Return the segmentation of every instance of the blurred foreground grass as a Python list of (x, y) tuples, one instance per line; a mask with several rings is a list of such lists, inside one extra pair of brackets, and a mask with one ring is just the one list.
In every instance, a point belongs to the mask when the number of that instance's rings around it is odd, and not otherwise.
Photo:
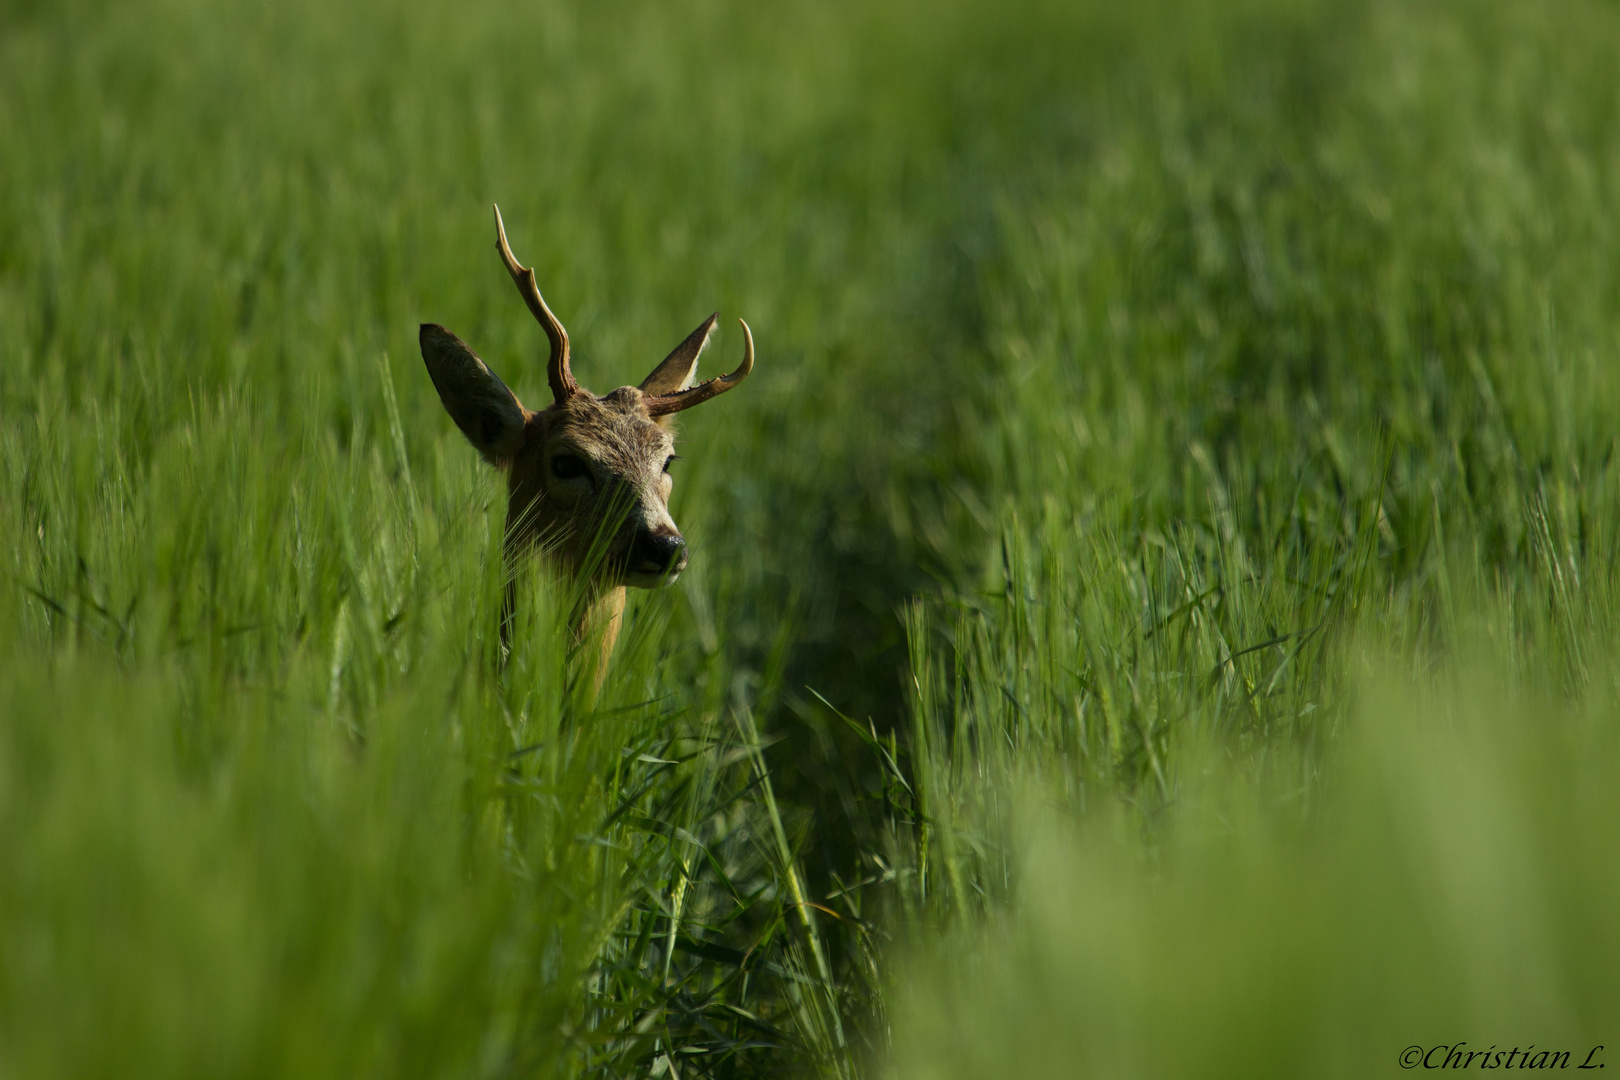
[(1140, 819), (1115, 803), (1094, 809), (1081, 823), (1052, 809), (1064, 796), (1034, 778), (1011, 792), (1018, 899), (1003, 911), (926, 945), (898, 977), (896, 1077), (1106, 1076), (1360, 1077), (1442, 1066), (1456, 1047), (1450, 1068), (1601, 1068), (1620, 1006), (1613, 974), (1620, 944), (1611, 914), (1618, 890), (1615, 765), (1620, 725), (1613, 698), (1579, 705), (1524, 694), (1477, 657), (1438, 686), (1418, 691), (1403, 677), (1368, 678), (1314, 816), (1301, 815), (1298, 788), (1280, 777), (1241, 781), (1216, 747), (1183, 756), (1175, 824), (1144, 845)]
[[(1603, 2), (1097, 5), (609, 4), (9, 3), (0, 12), (0, 1056), (0, 1075), (981, 1075), (1023, 1070), (1284, 1075), (1384, 1067), (1415, 1041), (1595, 1038), (1613, 1018), (1612, 788), (1620, 489), (1616, 450), (1620, 176), (1620, 14)], [(674, 507), (695, 554), (677, 589), (638, 598), (601, 702), (580, 696), (541, 581), (506, 672), (494, 663), (501, 491), (445, 417), (415, 354), (418, 321), (453, 326), (530, 402), (543, 401), (539, 339), (490, 250), (494, 200), (575, 341), (580, 379), (598, 391), (633, 380), (715, 306), (751, 320), (762, 350), (750, 385), (686, 423)], [(1519, 861), (1500, 894), (1459, 886), (1492, 860)], [(1317, 1070), (1316, 1034), (1342, 1053)]]

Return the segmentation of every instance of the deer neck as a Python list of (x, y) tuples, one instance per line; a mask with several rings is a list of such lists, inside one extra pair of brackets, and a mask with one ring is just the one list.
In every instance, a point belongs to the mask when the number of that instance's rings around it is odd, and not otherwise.
[(593, 677), (595, 690), (599, 691), (620, 631), (626, 600), (626, 588), (622, 585), (592, 591), (581, 604), (575, 620), (574, 633), (576, 641), (583, 643), (599, 638), (600, 647)]
[[(584, 643), (594, 638), (600, 642), (592, 677), (594, 690), (599, 692), (620, 632), (626, 600), (626, 587), (620, 586), (589, 588), (576, 606), (571, 622), (575, 643)], [(516, 609), (517, 580), (515, 576), (509, 576), (504, 593), (499, 628), (501, 665), (504, 669), (511, 647), (511, 631)]]

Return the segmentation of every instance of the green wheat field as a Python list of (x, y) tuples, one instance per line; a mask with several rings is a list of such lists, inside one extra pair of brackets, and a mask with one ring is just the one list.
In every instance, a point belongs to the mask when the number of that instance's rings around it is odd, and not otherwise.
[[(641, 0), (0, 0), (0, 1078), (334, 1077), (1363, 1078), (1437, 1066), (1575, 1069), (1620, 1060), (1620, 12), (1613, 0), (1144, 0), (645, 2)], [(576, 374), (597, 392), (636, 381), (712, 309), (725, 317), (701, 374), (734, 367), (747, 317), (760, 353), (745, 387), (683, 417), (672, 509), (693, 550), (678, 585), (636, 595), (600, 697), (589, 692), (547, 582), (528, 573), (512, 657), (499, 659), (504, 487), (446, 416), (417, 352), (417, 324), (440, 322), (467, 338), (531, 407), (546, 402), (545, 342), (494, 254), (492, 202), (574, 340)]]

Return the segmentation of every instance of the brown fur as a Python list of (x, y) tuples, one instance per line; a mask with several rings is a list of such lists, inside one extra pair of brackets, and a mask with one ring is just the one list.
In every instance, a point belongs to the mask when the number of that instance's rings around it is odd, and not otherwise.
[[(605, 582), (631, 576), (637, 585), (656, 586), (661, 575), (635, 575), (624, 568), (637, 524), (657, 536), (680, 536), (667, 508), (673, 480), (664, 468), (673, 453), (674, 439), (669, 430), (648, 417), (638, 389), (624, 386), (601, 398), (586, 392), (525, 418), (522, 445), (511, 461), (508, 480), (509, 512), (507, 523), (509, 549), (529, 549), (538, 544), (574, 577), (582, 573), (594, 539), (613, 510), (629, 515), (607, 538), (606, 566), (597, 570)], [(591, 477), (562, 481), (550, 471), (551, 458), (563, 453), (586, 462)]]
[[(668, 573), (637, 572), (628, 562), (637, 526), (656, 536), (681, 537), (667, 507), (673, 482), (665, 467), (675, 447), (672, 432), (647, 416), (639, 389), (624, 386), (601, 398), (584, 392), (540, 412), (526, 414), (521, 447), (509, 462), (506, 544), (509, 560), (539, 550), (572, 579), (590, 575), (586, 610), (576, 613), (576, 636), (600, 631), (603, 636), (600, 670), (604, 670), (620, 629), (626, 586), (651, 587), (674, 582), (687, 562), (684, 553)], [(584, 461), (592, 476), (562, 480), (550, 470), (551, 458), (563, 453)], [(515, 595), (510, 590), (502, 621), (502, 641), (506, 643)], [(587, 565), (598, 536), (597, 566)], [(614, 529), (608, 518), (623, 515)]]
[[(627, 385), (600, 397), (581, 387), (539, 412), (527, 410), (467, 346), (443, 328), (430, 324), (422, 326), (422, 352), (446, 407), (476, 448), (507, 474), (508, 500), (505, 547), (509, 563), (538, 551), (570, 579), (586, 584), (584, 608), (574, 614), (577, 635), (602, 631), (604, 663), (617, 637), (627, 586), (652, 588), (675, 581), (687, 563), (683, 545), (663, 569), (636, 560), (638, 535), (685, 543), (667, 508), (673, 481), (666, 468), (673, 456), (674, 437), (666, 418), (652, 419), (642, 390)], [(509, 586), (501, 627), (503, 646), (507, 644), (516, 588)], [(558, 458), (566, 459), (573, 475), (559, 473)]]
[[(497, 375), (458, 337), (438, 325), (422, 324), (420, 338), (423, 360), (449, 414), (478, 451), (509, 475), (505, 549), (509, 563), (534, 551), (542, 552), (558, 570), (585, 587), (573, 621), (578, 641), (599, 632), (603, 642), (595, 679), (599, 686), (621, 626), (626, 586), (652, 588), (673, 582), (688, 562), (684, 541), (667, 508), (673, 482), (666, 469), (674, 454), (670, 416), (734, 388), (753, 369), (752, 335), (744, 323), (745, 353), (742, 365), (730, 375), (692, 386), (698, 360), (719, 318), (713, 314), (668, 355), (638, 387), (621, 387), (600, 398), (579, 385), (570, 370), (568, 334), (541, 297), (532, 269), (522, 267), (512, 254), (496, 209), (497, 248), (521, 296), (545, 332), (552, 348), (547, 374), (554, 402), (539, 413), (525, 409)], [(502, 650), (507, 651), (516, 585), (508, 584), (501, 621)]]

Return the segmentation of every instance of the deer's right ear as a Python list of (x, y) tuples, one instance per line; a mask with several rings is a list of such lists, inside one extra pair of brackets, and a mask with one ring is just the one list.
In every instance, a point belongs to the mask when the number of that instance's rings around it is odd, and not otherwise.
[(690, 387), (697, 370), (699, 356), (706, 347), (718, 321), (719, 313), (716, 312), (707, 319), (667, 356), (638, 387), (646, 394), (657, 396), (683, 391)]
[(453, 334), (436, 324), (422, 324), (420, 330), (420, 348), (430, 376), (448, 413), (476, 449), (493, 464), (501, 464), (512, 459), (521, 447), (526, 413), (517, 398), (468, 346)]

